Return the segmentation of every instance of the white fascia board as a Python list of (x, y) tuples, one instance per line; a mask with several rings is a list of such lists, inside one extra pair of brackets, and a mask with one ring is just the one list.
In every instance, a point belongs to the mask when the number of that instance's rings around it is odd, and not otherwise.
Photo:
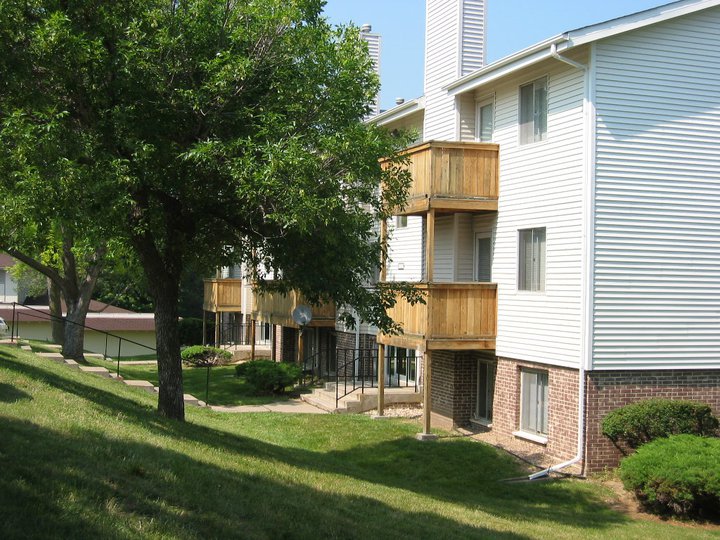
[(720, 5), (720, 0), (681, 0), (675, 2), (607, 21), (567, 32), (572, 46), (576, 46), (595, 41), (668, 20)]
[(720, 5), (720, 0), (681, 0), (672, 3), (589, 26), (569, 31), (529, 47), (495, 62), (444, 87), (451, 96), (471, 91), (490, 82), (511, 74), (550, 57), (553, 44), (559, 53), (581, 45), (593, 42), (643, 27), (686, 15)]
[(420, 111), (424, 110), (425, 106), (425, 100), (424, 96), (415, 99), (401, 104), (369, 119), (365, 122), (380, 125), (384, 125), (396, 121)]
[(568, 40), (566, 34), (561, 34), (504, 58), (454, 82), (444, 88), (452, 96), (470, 91), (490, 82), (513, 73), (535, 63), (551, 57), (551, 47), (554, 43), (557, 47)]

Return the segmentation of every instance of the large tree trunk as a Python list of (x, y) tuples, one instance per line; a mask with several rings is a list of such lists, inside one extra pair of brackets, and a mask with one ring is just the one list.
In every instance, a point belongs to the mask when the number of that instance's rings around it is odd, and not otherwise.
[(179, 280), (174, 283), (164, 283), (160, 286), (154, 286), (155, 306), (155, 317), (159, 387), (158, 412), (163, 416), (184, 421), (184, 397), (178, 319)]
[(86, 316), (89, 308), (89, 302), (72, 301), (66, 298), (67, 305), (67, 312), (64, 331), (64, 341), (62, 351), (63, 356), (67, 358), (71, 358), (78, 361), (84, 361), (84, 337)]
[(64, 345), (64, 320), (62, 311), (61, 296), (61, 289), (49, 278), (47, 278), (47, 283), (49, 303), (49, 309), (51, 317), (52, 341), (57, 344)]

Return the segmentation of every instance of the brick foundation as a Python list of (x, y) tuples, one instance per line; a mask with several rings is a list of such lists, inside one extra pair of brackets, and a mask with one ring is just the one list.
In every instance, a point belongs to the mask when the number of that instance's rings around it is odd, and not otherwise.
[(548, 375), (548, 440), (545, 445), (518, 438), (518, 445), (533, 446), (543, 453), (561, 460), (571, 459), (577, 452), (578, 381), (578, 370), (521, 361), (505, 358), (498, 358), (495, 388), (492, 430), (502, 436), (513, 437), (512, 433), (518, 431), (520, 426), (520, 369), (525, 368), (546, 371)]
[(478, 356), (475, 352), (459, 352), (434, 350), (432, 354), (432, 368), (431, 409), (436, 424), (444, 427), (467, 426), (473, 413), (476, 396), (477, 382), (476, 383), (477, 371), (476, 367)]
[(586, 472), (590, 473), (617, 466), (622, 454), (601, 432), (601, 424), (604, 417), (611, 411), (628, 404), (650, 398), (666, 398), (698, 401), (710, 405), (716, 415), (720, 415), (720, 370), (654, 370), (650, 371), (596, 371), (588, 373), (586, 385), (587, 420), (586, 433), (586, 453), (587, 465)]

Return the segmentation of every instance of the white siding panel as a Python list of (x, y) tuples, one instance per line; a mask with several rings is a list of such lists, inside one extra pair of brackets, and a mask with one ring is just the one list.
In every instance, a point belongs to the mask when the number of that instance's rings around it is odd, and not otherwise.
[(486, 32), (485, 23), (486, 18), (485, 7), (485, 0), (462, 0), (461, 43), (461, 57), (460, 76), (464, 76), (483, 67), (484, 65), (486, 40), (485, 39)]
[(454, 221), (452, 215), (437, 217), (435, 223), (435, 243), (434, 258), (433, 281), (438, 282), (453, 282), (455, 269), (454, 260), (455, 256), (454, 241)]
[(720, 9), (715, 8), (601, 42), (597, 46), (597, 154), (595, 214), (593, 369), (720, 368), (720, 89)]
[(421, 217), (409, 216), (407, 220), (407, 227), (396, 229), (393, 223), (389, 223), (388, 230), (390, 236), (389, 245), (389, 261), (387, 267), (387, 281), (420, 281), (422, 277), (422, 260), (423, 242), (422, 235), (423, 221)]
[[(484, 92), (494, 91), (496, 96), (495, 127), (494, 141), (500, 144), (500, 187), (499, 208), (494, 239), (492, 273), (493, 281), (498, 283), (498, 330), (496, 350), (498, 356), (565, 366), (577, 367), (581, 353), (581, 330), (583, 166), (583, 113), (584, 75), (581, 71), (556, 61), (549, 61), (539, 65), (534, 71)], [(546, 141), (525, 145), (518, 145), (519, 86), (542, 76), (548, 76), (548, 128)], [(517, 291), (518, 257), (518, 230), (534, 227), (546, 227), (546, 280), (544, 292)], [(474, 230), (487, 230), (494, 225), (490, 217), (475, 217)], [(588, 62), (585, 54), (576, 59)]]

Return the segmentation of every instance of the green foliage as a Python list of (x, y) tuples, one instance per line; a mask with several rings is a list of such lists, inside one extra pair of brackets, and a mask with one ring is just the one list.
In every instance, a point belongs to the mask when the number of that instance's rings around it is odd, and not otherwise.
[(711, 408), (707, 405), (698, 402), (663, 399), (650, 399), (625, 406), (609, 413), (602, 422), (602, 432), (617, 445), (623, 445), (633, 449), (655, 439), (676, 434), (692, 434), (704, 436), (716, 434), (719, 426), (718, 418), (713, 415)]
[(701, 437), (693, 435), (675, 435), (668, 438), (658, 439), (643, 446), (633, 455), (623, 459), (619, 469), (620, 476), (626, 488), (634, 491), (643, 503), (653, 511), (683, 515), (717, 516), (720, 505), (720, 439)]
[(295, 364), (283, 362), (279, 363), (267, 360), (255, 360), (236, 365), (236, 375), (240, 377), (244, 377), (248, 383), (254, 387), (259, 394), (265, 394), (269, 393), (280, 394), (284, 393), (287, 387), (291, 386), (298, 382), (302, 374), (301, 368)]
[(179, 327), (180, 341), (181, 345), (188, 346), (194, 343), (199, 343), (203, 342), (203, 334), (202, 336), (203, 322), (201, 319), (193, 318), (182, 318), (179, 322)]
[(182, 360), (185, 364), (197, 367), (202, 367), (220, 365), (227, 363), (232, 360), (233, 356), (231, 352), (219, 348), (199, 345), (195, 345), (186, 348), (181, 351), (181, 356)]

